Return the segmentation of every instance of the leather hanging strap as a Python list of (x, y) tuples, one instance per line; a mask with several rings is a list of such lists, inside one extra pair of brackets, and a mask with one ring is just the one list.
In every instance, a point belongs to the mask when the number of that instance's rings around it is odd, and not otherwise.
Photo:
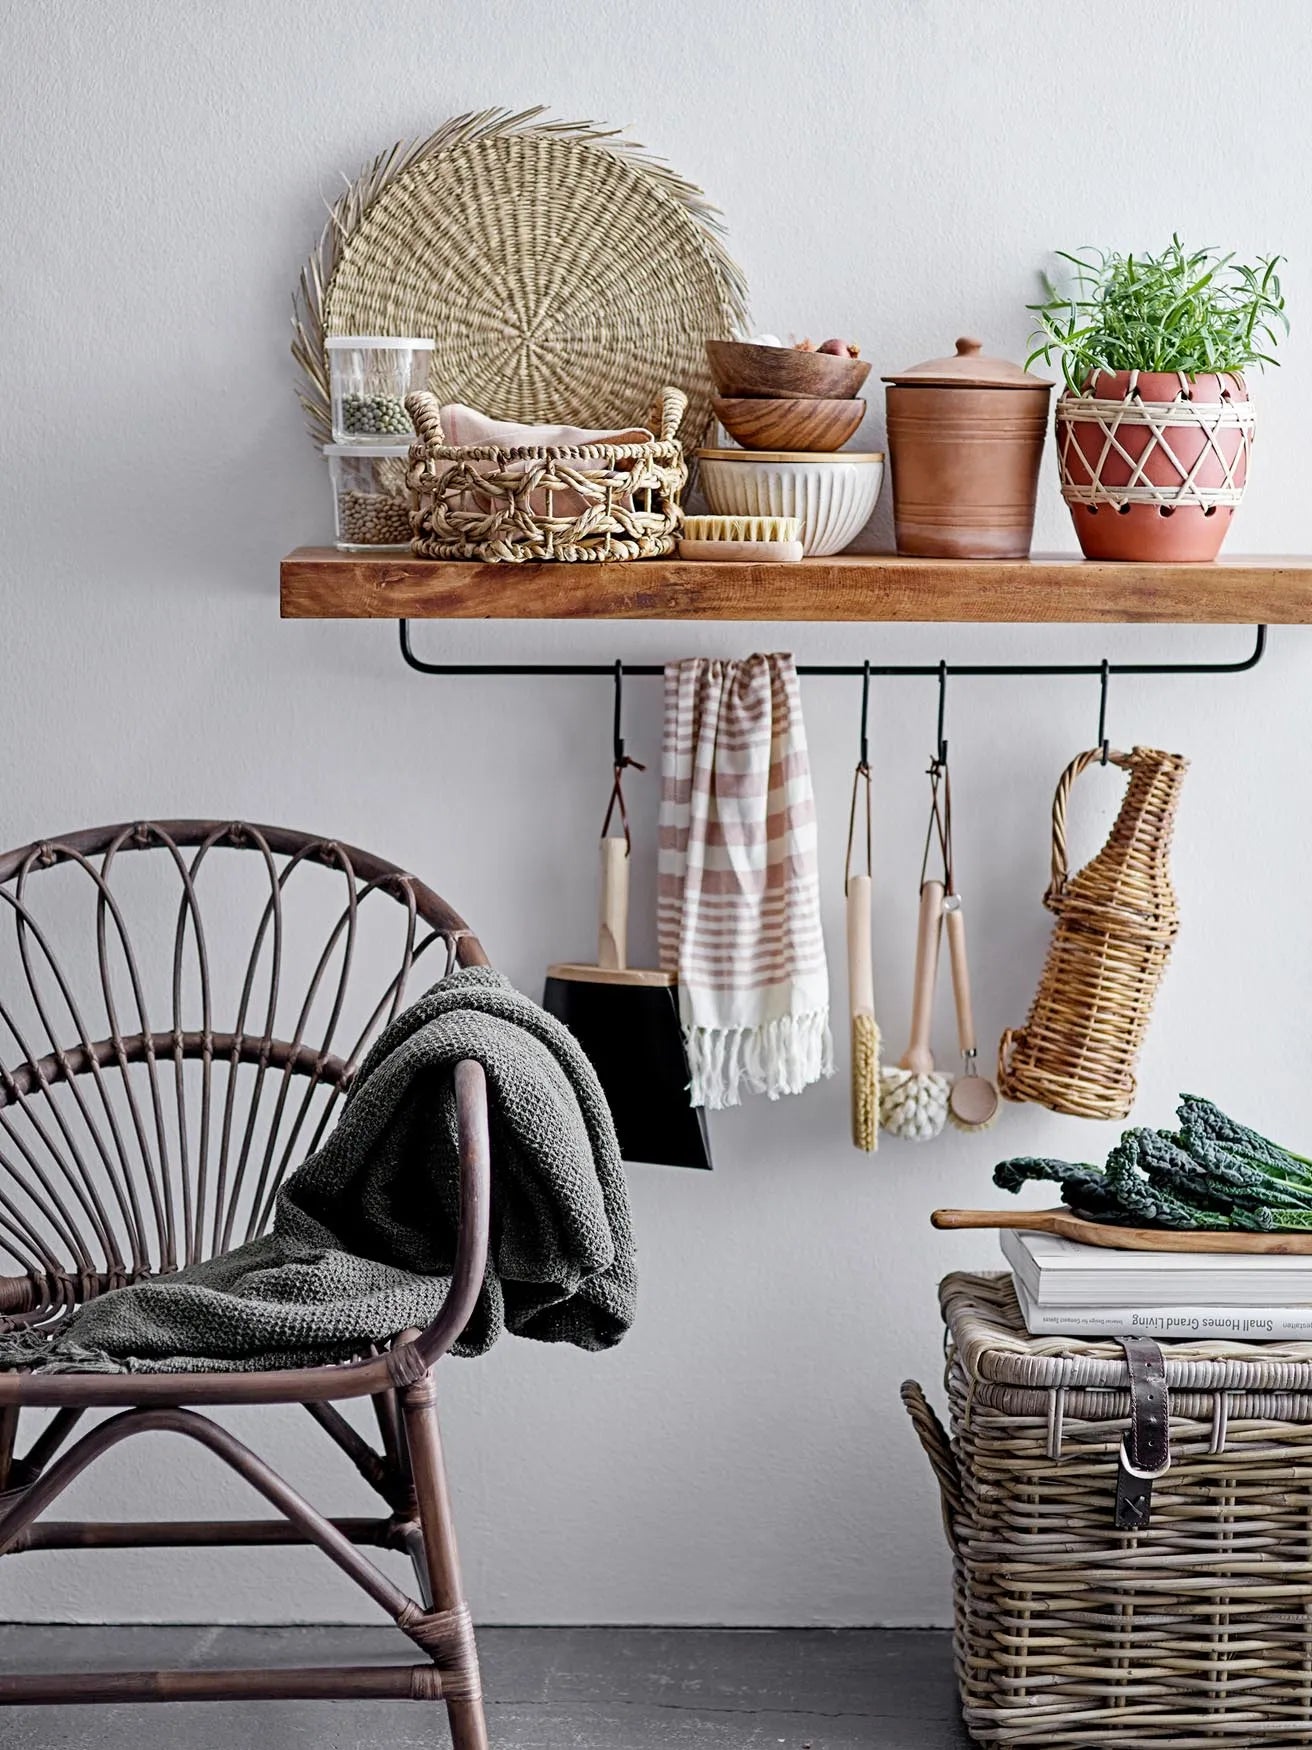
[(646, 771), (646, 766), (622, 752), (615, 761), (613, 768), (613, 785), (600, 836), (605, 839), (609, 831), (614, 812), (618, 808), (627, 853), (631, 854), (632, 844), (630, 827), (622, 784), (624, 770), (631, 768), (639, 772)]
[(872, 876), (872, 822), (871, 769), (868, 761), (863, 759), (855, 767), (850, 807), (845, 862), (844, 894), (848, 892), (852, 871), (853, 852), (856, 842), (858, 798), (861, 786), (864, 781), (864, 800), (865, 822), (864, 826), (866, 875)]
[(1122, 1442), (1118, 1462), (1115, 1520), (1116, 1529), (1130, 1531), (1146, 1530), (1150, 1519), (1153, 1481), (1170, 1469), (1169, 1426), (1169, 1399), (1164, 1358), (1157, 1342), (1141, 1335), (1125, 1335), (1117, 1338), (1125, 1353), (1130, 1383), (1130, 1427)]

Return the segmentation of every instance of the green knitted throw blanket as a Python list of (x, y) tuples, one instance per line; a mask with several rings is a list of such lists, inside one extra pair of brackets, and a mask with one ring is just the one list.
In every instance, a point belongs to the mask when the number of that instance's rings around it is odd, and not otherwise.
[(0, 1365), (40, 1366), (61, 1371), (223, 1371), (301, 1367), (343, 1360), (437, 1315), (450, 1286), (458, 1227), (459, 1197), (454, 1067), (461, 1059), (477, 1059), (487, 1074), (492, 1154), (492, 1250), (479, 1303), (454, 1352), (482, 1354), (505, 1329), (523, 1336), (601, 1350), (618, 1342), (633, 1321), (636, 1275), (627, 1195), (612, 1119), (594, 1071), (569, 1032), (489, 968), (456, 969), (384, 1030), (364, 1060), (333, 1133), (282, 1187), (272, 1232), (229, 1253), (98, 1297), (58, 1326), (53, 1336), (21, 1330), (0, 1334)]

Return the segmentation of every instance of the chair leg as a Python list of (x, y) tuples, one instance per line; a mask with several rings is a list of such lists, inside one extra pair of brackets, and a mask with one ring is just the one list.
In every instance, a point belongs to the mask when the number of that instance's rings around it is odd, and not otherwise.
[(8, 1488), (14, 1461), (14, 1450), (18, 1429), (20, 1406), (16, 1404), (0, 1406), (0, 1494)]
[[(401, 1398), (407, 1442), (419, 1509), (425, 1562), (434, 1608), (440, 1612), (463, 1611), (466, 1607), (437, 1415), (435, 1388), (431, 1371), (413, 1385), (403, 1388)], [(448, 1695), (446, 1702), (454, 1750), (488, 1750), (488, 1737), (478, 1678), (477, 1656), (471, 1629), (468, 1635), (467, 1657), (470, 1695)]]

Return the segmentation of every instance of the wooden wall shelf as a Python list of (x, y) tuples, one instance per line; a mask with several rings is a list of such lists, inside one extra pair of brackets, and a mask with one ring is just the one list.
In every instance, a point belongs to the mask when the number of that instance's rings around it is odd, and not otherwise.
[(589, 563), (501, 565), (416, 559), (404, 554), (367, 555), (310, 546), (294, 550), (281, 564), (281, 614), (287, 618), (422, 618), (878, 622), (1312, 623), (1312, 557), (1235, 558), (1198, 566), (1092, 563), (1070, 557), (1037, 557), (1022, 561), (946, 561), (852, 554), (791, 564), (704, 564), (671, 559), (598, 565)]

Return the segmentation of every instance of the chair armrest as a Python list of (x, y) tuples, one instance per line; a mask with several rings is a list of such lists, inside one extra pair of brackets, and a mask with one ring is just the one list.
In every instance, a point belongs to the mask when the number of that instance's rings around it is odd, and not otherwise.
[(32, 1311), (38, 1304), (38, 1294), (36, 1282), (30, 1275), (18, 1276), (0, 1276), (0, 1315)]
[(456, 1253), (450, 1290), (439, 1314), (414, 1341), (413, 1348), (426, 1370), (452, 1347), (473, 1314), (485, 1277), (489, 1249), (491, 1169), (486, 1077), (482, 1066), (474, 1060), (463, 1060), (454, 1067), (457, 1114), (461, 1205)]

